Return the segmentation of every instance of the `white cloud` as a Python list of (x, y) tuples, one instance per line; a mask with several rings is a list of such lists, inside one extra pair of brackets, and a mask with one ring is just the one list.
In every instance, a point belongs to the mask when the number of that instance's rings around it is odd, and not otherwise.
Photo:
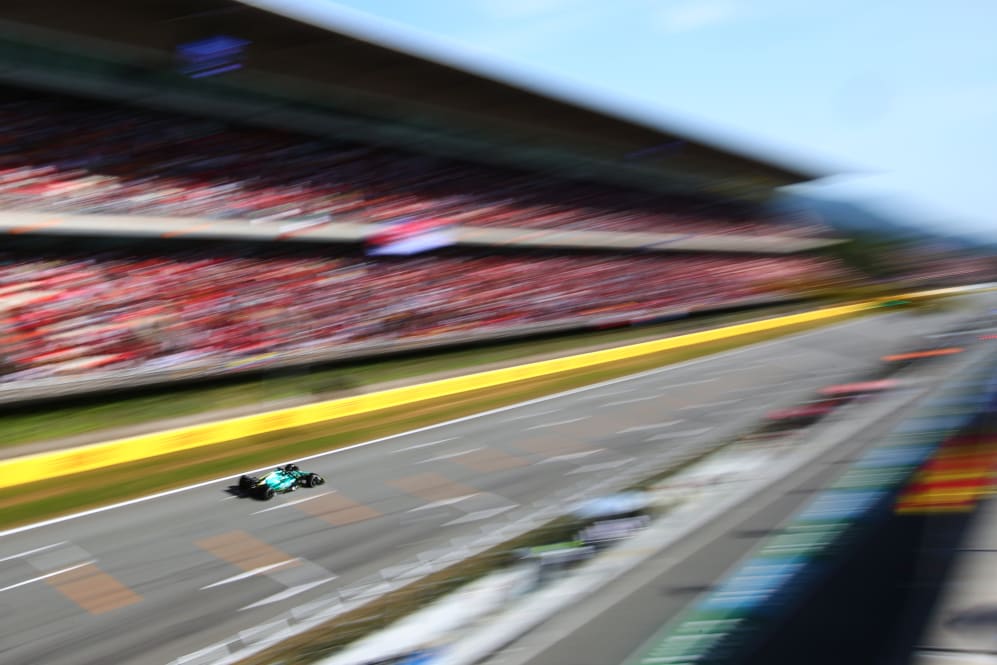
[(658, 14), (658, 23), (666, 32), (675, 33), (691, 31), (730, 21), (738, 15), (738, 8), (731, 2), (723, 0), (691, 0), (687, 2), (667, 6), (661, 9)]

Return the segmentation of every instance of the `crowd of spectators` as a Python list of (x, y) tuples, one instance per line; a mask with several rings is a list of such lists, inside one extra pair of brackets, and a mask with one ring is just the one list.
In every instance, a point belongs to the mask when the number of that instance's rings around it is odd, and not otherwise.
[(491, 167), (351, 142), (336, 142), (267, 129), (231, 126), (218, 121), (9, 88), (0, 90), (0, 207), (75, 213), (199, 217), (264, 221), (302, 219), (371, 223), (413, 216), (444, 218), (456, 224), (578, 230), (631, 231), (692, 234), (811, 235), (826, 232), (819, 223), (768, 219), (747, 210), (593, 183), (572, 182), (537, 173)]
[[(345, 345), (461, 334), (601, 316), (649, 317), (672, 309), (711, 306), (778, 292), (797, 281), (836, 276), (833, 263), (814, 257), (492, 254), (448, 250), (409, 258), (362, 256), (349, 249), (325, 251), (235, 246), (195, 249), (172, 246), (141, 252), (133, 248), (30, 252), (12, 249), (0, 256), (0, 382), (81, 374), (105, 368), (148, 369), (228, 364), (268, 354), (336, 351)], [(354, 142), (342, 142), (52, 94), (0, 88), (0, 207), (82, 214), (116, 214), (248, 220), (260, 223), (294, 219), (370, 223), (419, 218), (472, 226), (614, 231), (651, 231), (690, 234), (820, 234), (820, 224), (769, 221), (747, 210), (527, 172), (473, 164)]]
[(232, 251), (186, 249), (139, 255), (120, 250), (94, 253), (0, 256), (0, 319), (3, 323), (3, 381), (92, 372), (99, 368), (161, 368), (203, 363), (221, 364), (270, 352), (333, 351), (351, 343), (399, 340), (614, 314), (642, 317), (674, 308), (715, 305), (774, 292), (800, 281), (835, 274), (834, 265), (814, 257), (743, 258), (718, 256), (518, 255), (472, 255), (455, 253), (376, 259), (355, 255), (324, 255), (287, 250), (269, 255)]

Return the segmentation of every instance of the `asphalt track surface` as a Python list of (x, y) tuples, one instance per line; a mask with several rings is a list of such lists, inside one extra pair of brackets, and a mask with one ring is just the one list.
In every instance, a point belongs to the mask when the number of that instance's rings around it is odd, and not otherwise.
[[(685, 608), (712, 589), (716, 581), (732, 570), (819, 492), (848, 468), (848, 464), (887, 433), (910, 409), (902, 409), (825, 453), (794, 473), (772, 484), (750, 501), (716, 519), (690, 537), (628, 573), (592, 597), (558, 615), (540, 630), (528, 635), (485, 661), (482, 665), (611, 665), (636, 662), (648, 642), (656, 638), (661, 628), (679, 617)], [(797, 649), (780, 658), (756, 659), (751, 657), (754, 646), (741, 657), (729, 659), (733, 663), (765, 663), (772, 665), (805, 662), (880, 662), (859, 657), (854, 650), (845, 654), (836, 651), (831, 659), (796, 641)], [(852, 606), (843, 613), (855, 615), (864, 610)], [(852, 601), (864, 591), (853, 589)], [(851, 639), (848, 646), (855, 647), (856, 639)], [(864, 579), (868, 585), (877, 580)], [(849, 636), (848, 630), (837, 635)]]
[[(593, 484), (646, 459), (676, 457), (744, 428), (770, 408), (792, 404), (818, 387), (860, 376), (883, 354), (901, 347), (911, 339), (952, 325), (965, 311), (918, 314), (896, 311), (684, 363), (318, 456), (301, 466), (327, 476), (327, 485), (278, 497), (268, 503), (237, 497), (229, 491), (235, 479), (223, 479), (154, 498), (0, 534), (0, 661), (7, 665), (165, 664), (260, 625), (295, 607), (335, 593), (345, 600), (503, 525), (550, 505), (583, 495)], [(993, 296), (977, 296), (975, 303), (993, 303)]]

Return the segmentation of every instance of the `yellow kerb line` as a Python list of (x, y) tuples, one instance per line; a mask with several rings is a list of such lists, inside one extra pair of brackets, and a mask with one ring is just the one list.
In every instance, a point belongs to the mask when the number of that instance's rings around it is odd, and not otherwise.
[(59, 477), (287, 429), (296, 428), (458, 394), (595, 366), (719, 340), (842, 316), (866, 310), (876, 305), (878, 300), (771, 318), (614, 348), (580, 354), (372, 393), (169, 430), (80, 447), (12, 458), (0, 462), (0, 488), (32, 482), (41, 477)]

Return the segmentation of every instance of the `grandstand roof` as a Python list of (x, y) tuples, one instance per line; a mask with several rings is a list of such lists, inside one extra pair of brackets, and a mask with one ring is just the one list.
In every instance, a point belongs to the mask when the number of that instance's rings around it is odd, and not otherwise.
[(292, 17), (233, 0), (93, 0), (83, 3), (76, 0), (5, 0), (1, 34), (19, 36), (55, 36), (62, 47), (68, 34), (77, 47), (107, 53), (141, 67), (175, 68), (175, 48), (180, 44), (223, 33), (247, 41), (245, 69), (226, 75), (227, 82), (251, 83), (263, 80), (280, 83), (285, 91), (306, 91), (310, 97), (332, 100), (347, 111), (398, 118), (440, 118), (452, 129), (488, 127), (513, 137), (522, 145), (570, 149), (629, 168), (632, 163), (665, 174), (693, 173), (720, 181), (726, 178), (769, 188), (807, 180), (824, 175), (739, 153), (675, 132), (587, 107), (518, 85), (469, 71), (463, 66), (409, 53), (333, 23), (302, 15)]

